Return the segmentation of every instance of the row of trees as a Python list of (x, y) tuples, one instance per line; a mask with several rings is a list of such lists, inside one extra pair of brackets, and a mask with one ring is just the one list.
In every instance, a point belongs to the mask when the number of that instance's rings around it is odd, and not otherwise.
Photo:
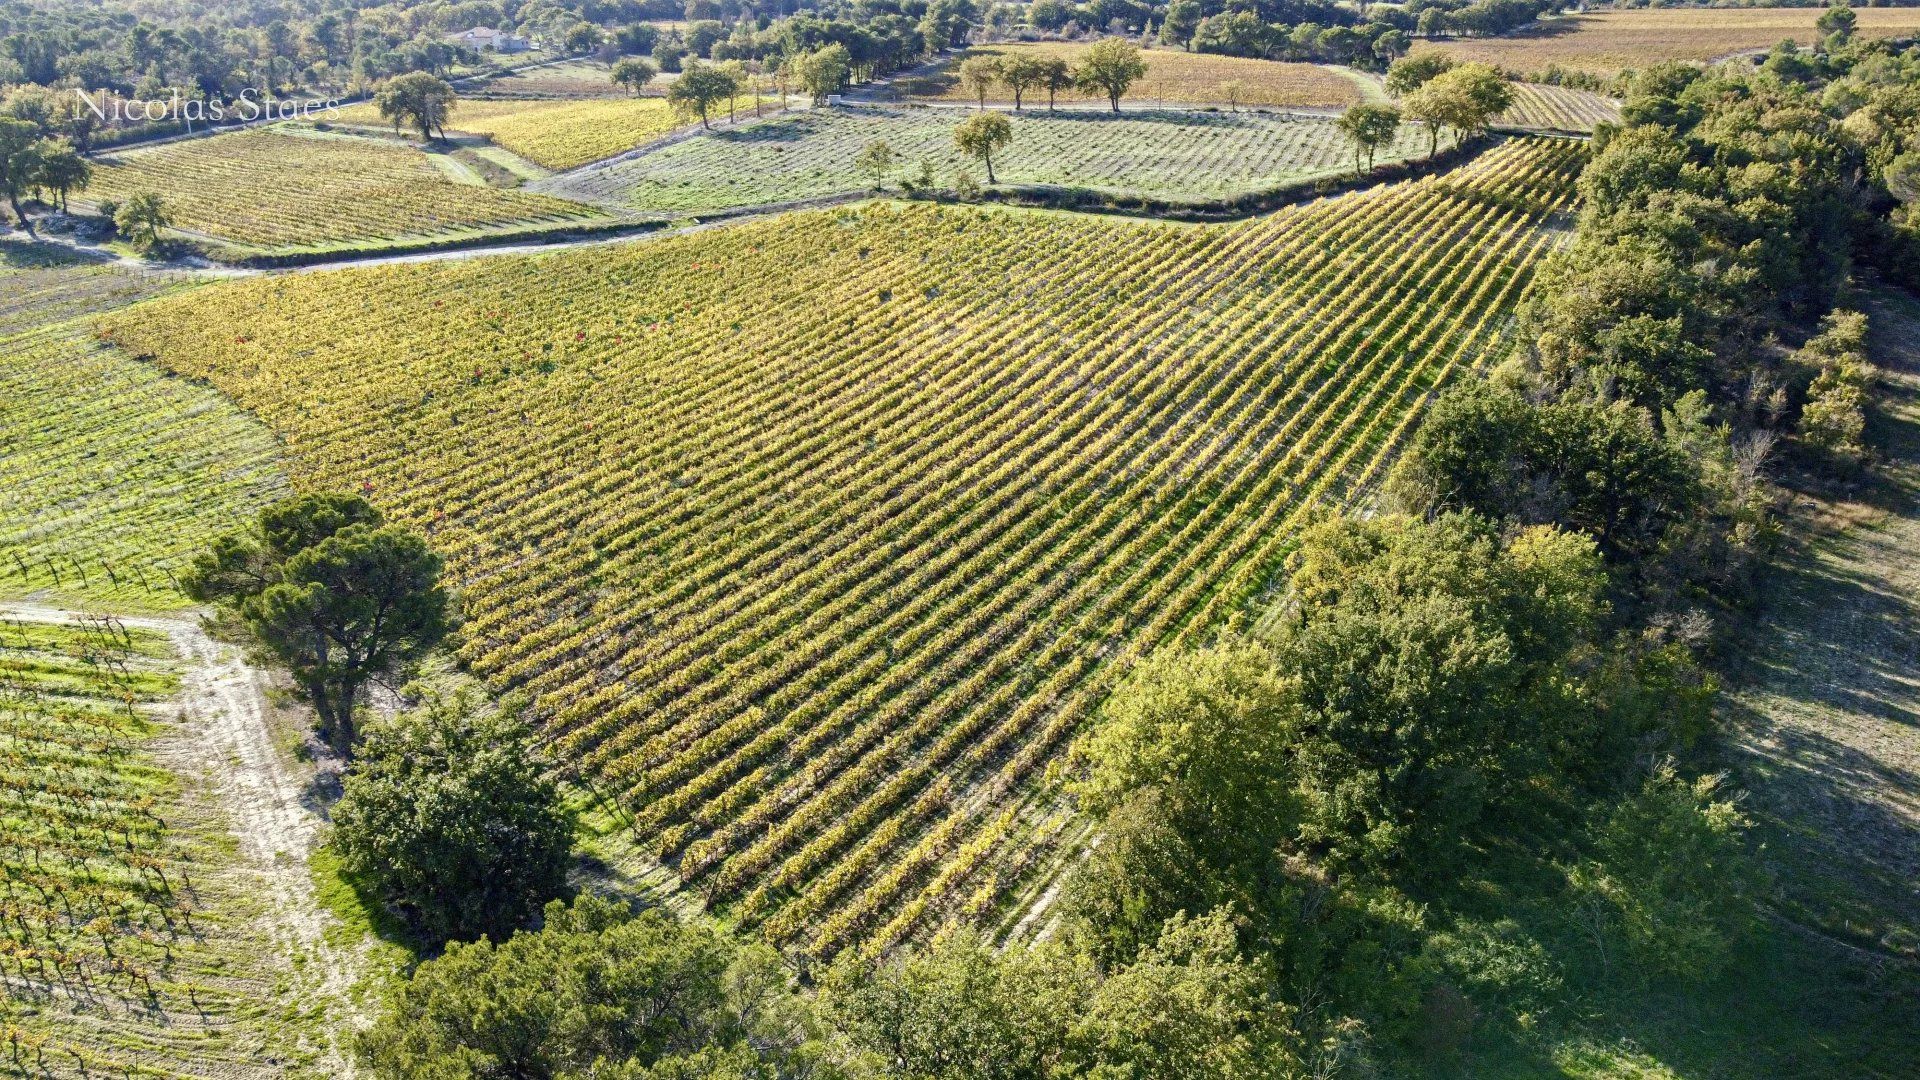
[[(83, 139), (93, 128), (76, 120), (61, 98), (39, 87), (21, 87), (0, 101), (0, 191), (19, 226), (31, 232), (32, 225), (23, 202), (30, 200), (50, 201), (65, 213), (70, 193), (86, 190), (92, 179), (92, 165), (76, 142), (76, 134)], [(158, 195), (146, 191), (130, 196), (124, 203), (102, 202), (100, 214), (144, 251), (159, 245), (162, 230), (172, 225), (171, 216)]]
[(69, 193), (86, 187), (91, 177), (91, 165), (67, 139), (45, 135), (44, 126), (15, 115), (0, 116), (0, 188), (17, 222), (23, 227), (31, 228), (21, 200), (44, 193), (51, 194), (64, 211)]
[(971, 56), (962, 61), (957, 71), (961, 84), (974, 94), (984, 110), (987, 95), (997, 86), (1004, 86), (1012, 96), (1015, 112), (1020, 111), (1027, 91), (1046, 90), (1049, 112), (1054, 109), (1057, 92), (1072, 87), (1086, 94), (1106, 97), (1113, 112), (1118, 112), (1121, 98), (1147, 71), (1147, 63), (1137, 45), (1122, 38), (1106, 38), (1090, 46), (1079, 63), (1070, 65), (1064, 58), (1035, 56), (1022, 53), (1004, 57), (990, 53)]
[(1475, 0), (1469, 3), (1422, 2), (1403, 6), (1362, 6), (1359, 20), (1354, 9), (1329, 5), (1269, 5), (1273, 10), (1259, 10), (1263, 5), (1222, 7), (1197, 0), (1175, 0), (1166, 9), (1158, 31), (1162, 43), (1198, 52), (1279, 60), (1340, 63), (1378, 70), (1406, 53), (1414, 36), (1433, 38), (1455, 34), (1492, 35), (1518, 28), (1567, 6), (1560, 0)]
[(1456, 145), (1483, 131), (1512, 104), (1512, 86), (1489, 65), (1474, 63), (1460, 65), (1437, 53), (1397, 61), (1389, 71), (1385, 86), (1399, 101), (1399, 106), (1366, 104), (1350, 107), (1336, 124), (1354, 146), (1356, 172), (1372, 168), (1377, 149), (1392, 143), (1404, 118), (1425, 124), (1429, 132), (1429, 158), (1437, 154), (1441, 128), (1454, 131)]
[[(1274, 617), (1199, 649), (1154, 655), (1131, 672), (1076, 755), (1069, 788), (1103, 833), (1070, 879), (1045, 944), (1003, 951), (963, 934), (874, 963), (848, 956), (818, 975), (815, 997), (795, 995), (777, 958), (698, 925), (589, 900), (548, 904), (541, 929), (508, 935), (542, 898), (564, 898), (554, 797), (509, 709), (445, 701), (368, 731), (339, 813), (341, 850), (436, 938), (481, 940), (421, 964), (359, 1046), (374, 1076), (1106, 1075), (1244, 1077), (1363, 1071), (1378, 1058), (1449, 1052), (1486, 1024), (1522, 1029), (1574, 1001), (1587, 1013), (1612, 990), (1713, 979), (1737, 962), (1766, 886), (1743, 837), (1746, 821), (1710, 765), (1716, 683), (1694, 658), (1713, 607), (1736, 596), (1766, 544), (1770, 499), (1757, 470), (1772, 437), (1856, 454), (1870, 381), (1863, 318), (1837, 306), (1850, 258), (1879, 256), (1902, 203), (1896, 164), (1920, 136), (1915, 53), (1855, 45), (1750, 72), (1661, 66), (1637, 76), (1622, 126), (1597, 136), (1575, 241), (1542, 277), (1514, 362), (1441, 395), (1387, 485), (1391, 514), (1320, 522), (1300, 537)], [(195, 567), (196, 595), (226, 599), (315, 695), (341, 701), (340, 672), (368, 674), (423, 649), (447, 613), (431, 559), (356, 500), (335, 497), (277, 509)], [(382, 591), (320, 568), (352, 565), (412, 598), (380, 625), (422, 627), (373, 664), (362, 635), (332, 625)], [(1404, 68), (1393, 87), (1411, 113), (1418, 94), (1467, 94), (1482, 73)], [(980, 111), (955, 136), (991, 145), (1005, 115)]]
[[(1103, 839), (1068, 884), (1047, 941), (1006, 951), (965, 933), (876, 962), (848, 954), (813, 975), (814, 993), (797, 993), (779, 956), (667, 915), (583, 898), (567, 906), (552, 870), (562, 849), (546, 782), (528, 768), (524, 732), (471, 704), (432, 703), (418, 714), (371, 726), (336, 813), (336, 844), (361, 875), (418, 875), (391, 895), (446, 895), (471, 911), (441, 928), (454, 943), (416, 970), (357, 1044), (371, 1075), (972, 1077), (992, 1075), (1294, 1076), (1358, 1065), (1369, 1032), (1379, 1054), (1455, 1031), (1447, 1026), (1462, 984), (1522, 997), (1551, 988), (1573, 962), (1531, 957), (1510, 928), (1433, 920), (1455, 886), (1483, 875), (1487, 846), (1522, 822), (1577, 819), (1586, 800), (1600, 807), (1591, 830), (1551, 866), (1568, 937), (1617, 943), (1624, 972), (1666, 979), (1707, 976), (1736, 944), (1758, 883), (1741, 851), (1742, 818), (1715, 784), (1656, 767), (1615, 798), (1620, 777), (1650, 750), (1684, 751), (1704, 733), (1711, 686), (1677, 647), (1609, 644), (1608, 566), (1592, 538), (1549, 526), (1509, 535), (1482, 517), (1331, 520), (1309, 531), (1292, 561), (1291, 601), (1274, 632), (1147, 660), (1114, 697), (1082, 753), (1074, 793), (1103, 823)], [(534, 931), (493, 932), (486, 910), (524, 921), (537, 884), (556, 894)]]
[(698, 19), (677, 30), (659, 30), (650, 26), (632, 26), (611, 35), (607, 47), (629, 55), (648, 55), (660, 71), (677, 71), (687, 59), (752, 65), (767, 73), (786, 73), (796, 79), (801, 58), (837, 47), (852, 81), (863, 81), (904, 69), (938, 52), (964, 45), (982, 10), (973, 0), (935, 0), (911, 5), (885, 5), (841, 11), (829, 15), (806, 10), (781, 18)]

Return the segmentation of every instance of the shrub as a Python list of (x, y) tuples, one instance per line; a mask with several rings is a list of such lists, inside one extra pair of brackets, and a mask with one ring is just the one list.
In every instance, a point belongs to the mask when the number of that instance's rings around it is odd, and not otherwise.
[(1798, 426), (1802, 442), (1844, 470), (1857, 467), (1867, 454), (1862, 440), (1866, 424), (1865, 401), (1874, 375), (1865, 354), (1867, 320), (1864, 314), (1836, 310), (1824, 317), (1821, 334), (1809, 341), (1797, 354), (1802, 362), (1817, 369)]
[(335, 842), (347, 870), (368, 882), (404, 912), (430, 941), (467, 940), (486, 935), (501, 939), (528, 920), (546, 902), (564, 893), (571, 843), (571, 824), (559, 808), (555, 784), (541, 774), (527, 728), (511, 712), (487, 709), (474, 693), (430, 700), (422, 707), (369, 728), (361, 757), (346, 778), (343, 795), (334, 810)]
[(660, 910), (635, 914), (622, 906), (584, 896), (569, 907), (556, 901), (547, 905), (541, 931), (518, 933), (504, 943), (453, 944), (444, 955), (421, 965), (393, 996), (383, 1016), (355, 1042), (358, 1056), (373, 1076), (384, 1079), (538, 1076), (682, 1078), (791, 1074), (776, 1068), (759, 1071), (805, 1040), (804, 1016), (786, 991), (784, 971), (770, 949), (742, 949), (710, 929), (678, 923)]
[(1759, 872), (1741, 840), (1749, 822), (1732, 800), (1722, 797), (1720, 776), (1685, 779), (1670, 765), (1661, 765), (1646, 780), (1639, 790), (1616, 806), (1596, 834), (1598, 857), (1574, 871), (1574, 888), (1605, 920), (1605, 935), (1623, 944), (1631, 963), (1647, 976), (1700, 982), (1722, 971), (1754, 920), (1754, 901), (1760, 886)]

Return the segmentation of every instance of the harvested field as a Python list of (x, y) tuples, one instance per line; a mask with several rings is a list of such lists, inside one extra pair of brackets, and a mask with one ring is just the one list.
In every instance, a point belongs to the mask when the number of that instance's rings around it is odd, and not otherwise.
[[(1701, 8), (1614, 11), (1575, 15), (1550, 22), (1531, 32), (1498, 38), (1416, 42), (1414, 52), (1439, 50), (1463, 60), (1482, 61), (1521, 75), (1536, 75), (1552, 68), (1606, 75), (1666, 60), (1707, 61), (1750, 50), (1764, 49), (1789, 39), (1804, 45), (1818, 40), (1815, 22), (1824, 9), (1810, 7), (1763, 9)], [(1856, 7), (1859, 34), (1870, 37), (1903, 37), (1920, 33), (1920, 8)]]

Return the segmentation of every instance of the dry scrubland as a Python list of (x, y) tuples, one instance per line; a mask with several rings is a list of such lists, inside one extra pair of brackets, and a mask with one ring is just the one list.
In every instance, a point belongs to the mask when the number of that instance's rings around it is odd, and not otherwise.
[(367, 243), (494, 227), (544, 224), (598, 216), (594, 209), (550, 197), (451, 181), (418, 149), (386, 141), (338, 135), (300, 134), (271, 129), (224, 134), (124, 152), (99, 159), (87, 198), (121, 200), (142, 191), (159, 193), (179, 228), (257, 249), (279, 249)]
[(1231, 227), (1196, 228), (1066, 215), (891, 204), (801, 214), (614, 248), (257, 279), (169, 299), (105, 324), (114, 342), (224, 391), (283, 439), (301, 483), (363, 491), (446, 553), (469, 601), (463, 657), (496, 688), (527, 691), (551, 747), (623, 803), (687, 883), (779, 942), (821, 954), (888, 943), (954, 919), (987, 920), (1044, 880), (1077, 825), (1048, 798), (1046, 771), (1133, 657), (1203, 633), (1267, 585), (1295, 528), (1313, 508), (1349, 501), (1375, 477), (1434, 387), (1502, 351), (1510, 315), (1556, 235), (1540, 226), (1568, 203), (1583, 150), (1569, 141), (1513, 141), (1455, 173), (1290, 209)]
[[(1768, 48), (1787, 38), (1807, 45), (1819, 39), (1815, 24), (1824, 7), (1764, 9), (1698, 8), (1619, 11), (1573, 15), (1529, 33), (1497, 38), (1415, 42), (1414, 52), (1442, 51), (1461, 59), (1483, 61), (1520, 74), (1535, 74), (1556, 67), (1605, 75), (1666, 60), (1710, 60), (1749, 50)], [(1869, 37), (1903, 37), (1920, 33), (1920, 8), (1855, 7), (1859, 34)]]
[[(659, 97), (628, 99), (566, 101), (544, 100), (465, 99), (457, 103), (447, 130), (487, 136), (495, 143), (547, 169), (564, 170), (616, 155), (654, 140), (692, 122)], [(322, 119), (339, 124), (386, 125), (370, 103), (340, 109)], [(733, 103), (737, 114), (752, 116), (754, 99), (744, 96)], [(724, 119), (728, 112), (724, 105), (716, 110), (716, 119)]]
[[(1274, 107), (1344, 107), (1364, 100), (1359, 78), (1317, 65), (1241, 58), (1164, 49), (1146, 50), (1147, 75), (1135, 83), (1121, 104), (1227, 104), (1222, 84), (1237, 80), (1245, 88), (1238, 100), (1243, 104)], [(966, 101), (977, 100), (960, 83), (956, 72), (960, 59), (973, 55), (1061, 57), (1076, 63), (1090, 45), (1068, 41), (976, 47), (956, 59), (937, 74), (895, 82), (895, 88), (902, 97), (925, 100)], [(1068, 88), (1057, 97), (1063, 103), (1107, 102), (1102, 95), (1087, 96)], [(1045, 89), (1027, 93), (1026, 102), (1044, 107), (1048, 98)], [(1011, 101), (1011, 95), (1001, 86), (988, 94), (988, 101)]]

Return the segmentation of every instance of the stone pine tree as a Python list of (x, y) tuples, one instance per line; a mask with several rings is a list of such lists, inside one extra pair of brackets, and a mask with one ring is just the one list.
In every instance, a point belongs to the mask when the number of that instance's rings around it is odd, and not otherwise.
[(443, 562), (416, 532), (385, 524), (380, 514), (359, 496), (309, 493), (267, 507), (250, 530), (222, 537), (197, 558), (182, 582), (191, 599), (221, 604), (236, 613), (262, 648), (287, 666), (299, 690), (318, 713), (320, 732), (339, 753), (350, 754), (356, 745), (355, 708), (367, 684), (420, 658), (442, 640), (450, 627), (451, 599), (439, 580)]

